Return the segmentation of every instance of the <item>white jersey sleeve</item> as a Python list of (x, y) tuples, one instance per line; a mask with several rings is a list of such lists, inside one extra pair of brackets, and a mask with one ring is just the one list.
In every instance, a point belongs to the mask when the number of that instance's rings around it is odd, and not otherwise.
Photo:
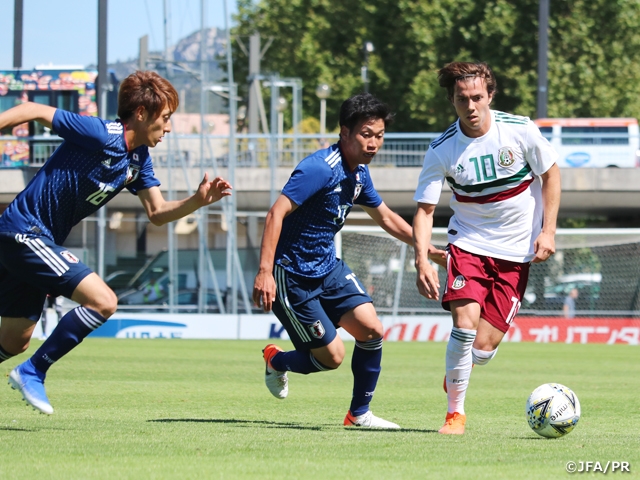
[(419, 177), (418, 184), (414, 197), (415, 202), (430, 204), (437, 204), (440, 198), (445, 176), (445, 171), (441, 162), (434, 149), (430, 148), (426, 153), (424, 158), (423, 167)]
[(534, 174), (540, 176), (549, 170), (557, 161), (559, 156), (545, 137), (543, 137), (539, 129), (532, 120), (528, 120), (525, 144), (525, 159), (531, 167)]

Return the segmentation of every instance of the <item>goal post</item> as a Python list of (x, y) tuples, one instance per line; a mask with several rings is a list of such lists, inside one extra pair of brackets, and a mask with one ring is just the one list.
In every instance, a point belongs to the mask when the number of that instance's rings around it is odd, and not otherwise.
[[(559, 229), (556, 234), (556, 253), (547, 262), (532, 264), (527, 290), (519, 314), (542, 315), (562, 315), (565, 297), (575, 288), (579, 294), (576, 300), (576, 315), (603, 316), (640, 316), (640, 229)], [(424, 314), (443, 314), (440, 302), (424, 298), (417, 291), (413, 248), (392, 237), (379, 227), (346, 225), (336, 237), (337, 255), (347, 263), (365, 285), (379, 313), (397, 315)], [(442, 248), (447, 245), (447, 228), (434, 228), (431, 243)], [(445, 282), (445, 270), (437, 266), (441, 285)]]

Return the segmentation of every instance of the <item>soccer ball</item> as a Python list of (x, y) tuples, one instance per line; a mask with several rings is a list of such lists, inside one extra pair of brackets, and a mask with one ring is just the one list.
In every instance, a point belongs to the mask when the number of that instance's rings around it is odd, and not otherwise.
[(530, 427), (539, 435), (550, 438), (561, 437), (571, 432), (579, 421), (581, 410), (579, 400), (573, 391), (564, 385), (553, 383), (548, 383), (540, 386), (533, 391), (527, 400), (525, 413)]

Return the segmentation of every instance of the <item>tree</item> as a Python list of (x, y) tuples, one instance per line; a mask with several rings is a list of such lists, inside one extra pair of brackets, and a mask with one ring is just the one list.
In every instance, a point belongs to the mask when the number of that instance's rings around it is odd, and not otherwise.
[[(263, 0), (255, 4), (250, 0), (240, 0), (235, 35), (247, 36), (255, 31), (274, 40), (263, 62), (263, 70), (303, 79), (303, 107), (307, 115), (314, 115), (319, 108), (314, 89), (319, 82), (329, 83), (333, 93), (326, 106), (329, 129), (337, 124), (339, 106), (344, 99), (363, 89), (360, 71), (363, 61), (363, 44), (372, 41), (376, 49), (369, 57), (370, 91), (389, 104), (397, 113), (393, 129), (397, 131), (443, 131), (455, 118), (455, 113), (437, 82), (437, 70), (450, 61), (486, 61), (497, 76), (499, 92), (493, 103), (494, 108), (535, 118), (537, 86), (538, 0), (489, 0), (482, 2), (467, 0), (381, 0), (365, 3), (348, 0)], [(549, 116), (634, 116), (640, 109), (640, 36), (636, 35), (640, 25), (640, 3), (621, 0), (553, 0), (550, 13)], [(246, 62), (236, 62), (238, 79), (246, 78)]]

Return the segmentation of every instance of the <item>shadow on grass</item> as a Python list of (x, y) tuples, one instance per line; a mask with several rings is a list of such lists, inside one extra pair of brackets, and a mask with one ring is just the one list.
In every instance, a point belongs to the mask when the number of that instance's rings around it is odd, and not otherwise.
[(383, 429), (349, 428), (340, 425), (328, 424), (315, 426), (303, 425), (298, 423), (288, 422), (279, 422), (260, 420), (219, 419), (181, 418), (183, 419), (161, 419), (147, 420), (147, 422), (160, 423), (211, 423), (234, 424), (241, 426), (263, 426), (266, 428), (285, 428), (318, 431), (328, 429), (343, 428), (348, 431), (359, 432), (381, 432), (390, 433), (407, 432), (430, 433), (437, 433), (437, 430), (417, 429), (404, 428), (400, 429)]
[(212, 423), (235, 424), (242, 426), (261, 425), (267, 428), (285, 428), (305, 430), (322, 430), (324, 426), (307, 426), (290, 422), (277, 422), (269, 421), (249, 420), (227, 419), (202, 419), (185, 418), (181, 419), (162, 419), (148, 420), (148, 422), (163, 423), (173, 423), (177, 422), (186, 423)]
[(402, 428), (398, 429), (383, 429), (352, 427), (345, 427), (345, 430), (356, 432), (378, 433), (382, 432), (387, 433), (437, 433), (437, 430), (427, 429)]
[(29, 429), (13, 427), (1, 427), (0, 425), (0, 431), (8, 431), (27, 432), (35, 432), (39, 430), (33, 429)]
[(516, 437), (511, 437), (518, 440), (533, 440), (540, 441), (551, 440), (555, 440), (558, 438), (549, 438), (541, 436), (515, 436)]

